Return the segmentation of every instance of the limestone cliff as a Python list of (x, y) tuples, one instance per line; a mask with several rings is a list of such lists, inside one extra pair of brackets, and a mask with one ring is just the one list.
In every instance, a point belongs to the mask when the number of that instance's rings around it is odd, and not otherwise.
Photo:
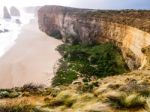
[[(65, 42), (74, 43), (81, 43), (85, 44), (100, 43), (110, 41), (115, 42), (122, 50), (122, 52), (127, 63), (130, 69), (132, 69), (143, 68), (146, 63), (147, 63), (146, 57), (147, 56), (142, 53), (141, 49), (146, 46), (150, 45), (150, 41), (149, 26), (150, 24), (148, 24), (150, 15), (150, 11), (145, 12), (125, 11), (103, 11), (84, 9), (71, 8), (67, 7), (57, 6), (45, 6), (39, 9), (38, 15), (39, 21), (38, 19), (40, 29), (47, 34), (58, 38), (63, 38), (61, 39)], [(125, 15), (130, 15), (131, 19), (125, 17)], [(137, 21), (140, 21), (139, 25), (138, 26)], [(145, 20), (144, 17), (143, 17), (146, 13)], [(115, 18), (118, 17), (118, 19)]]

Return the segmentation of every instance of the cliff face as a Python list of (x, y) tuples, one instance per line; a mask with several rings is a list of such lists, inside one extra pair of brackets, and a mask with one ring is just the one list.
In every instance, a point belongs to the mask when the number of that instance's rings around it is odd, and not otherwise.
[[(150, 45), (150, 34), (141, 30), (138, 29), (140, 29), (137, 24), (133, 21), (131, 25), (129, 27), (130, 20), (126, 19), (122, 19), (126, 23), (125, 25), (123, 21), (121, 25), (116, 18), (112, 15), (108, 16), (109, 11), (105, 11), (102, 17), (98, 17), (92, 16), (97, 14), (97, 10), (89, 10), (72, 8), (57, 6), (45, 6), (40, 9), (38, 13), (39, 23), (39, 27), (41, 30), (49, 35), (59, 38), (61, 38), (64, 42), (89, 44), (96, 43), (108, 42), (112, 41), (116, 43), (122, 50), (122, 52), (127, 63), (130, 69), (132, 69), (143, 68), (146, 64), (147, 62), (146, 57), (147, 56), (142, 53), (141, 49), (146, 46)], [(143, 23), (141, 17), (138, 20), (142, 22), (140, 25), (148, 22), (145, 19)], [(146, 30), (149, 29), (149, 26), (143, 26)], [(117, 17), (118, 11), (117, 13), (115, 12)], [(110, 20), (110, 16), (111, 16), (112, 20)], [(136, 18), (137, 16), (139, 14), (136, 14)], [(133, 26), (135, 27), (130, 27)]]

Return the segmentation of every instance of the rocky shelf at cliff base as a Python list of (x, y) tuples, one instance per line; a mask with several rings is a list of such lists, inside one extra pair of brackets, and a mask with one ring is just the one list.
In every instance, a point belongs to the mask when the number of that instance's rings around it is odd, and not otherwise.
[(149, 45), (150, 45), (150, 38), (149, 29), (150, 25), (149, 21), (150, 15), (150, 11), (126, 10), (117, 11), (109, 10), (103, 11), (105, 10), (80, 9), (67, 7), (57, 6), (44, 6), (38, 11), (38, 15), (39, 21), (38, 19), (40, 29), (47, 34), (56, 38), (61, 39), (65, 42), (72, 43), (72, 44), (76, 43), (89, 44), (98, 43), (109, 42), (113, 42), (118, 45), (121, 49), (125, 60), (131, 70), (136, 69), (141, 69), (146, 65), (147, 61), (146, 57), (147, 56), (142, 53), (141, 49)]

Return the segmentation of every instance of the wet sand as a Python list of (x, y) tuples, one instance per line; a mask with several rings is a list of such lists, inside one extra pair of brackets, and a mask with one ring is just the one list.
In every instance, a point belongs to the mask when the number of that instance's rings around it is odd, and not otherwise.
[(10, 88), (18, 86), (23, 86), (24, 84), (31, 83), (41, 84), (50, 85), (51, 79), (53, 76), (53, 67), (54, 65), (61, 56), (60, 55), (55, 49), (58, 45), (62, 44), (63, 43), (59, 40), (55, 39), (48, 36), (44, 33), (39, 30), (38, 27), (37, 22), (33, 21), (30, 24), (26, 25), (22, 28), (21, 33), (17, 36), (19, 36), (16, 41), (15, 45), (10, 49), (8, 51), (4, 56), (0, 58), (0, 88)]

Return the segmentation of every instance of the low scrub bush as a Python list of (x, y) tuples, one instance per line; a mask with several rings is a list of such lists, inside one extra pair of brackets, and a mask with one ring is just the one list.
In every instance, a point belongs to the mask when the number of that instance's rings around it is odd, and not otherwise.
[(41, 94), (41, 89), (42, 91), (44, 86), (42, 85), (38, 85), (31, 83), (27, 84), (25, 84), (21, 89), (22, 92), (28, 92), (32, 94)]
[(145, 102), (145, 98), (137, 94), (131, 94), (121, 93), (120, 95), (116, 96), (108, 96), (109, 101), (111, 105), (117, 108), (143, 108), (145, 104), (146, 100)]
[(46, 100), (44, 101), (46, 102), (48, 106), (53, 107), (62, 106), (63, 105), (67, 107), (71, 107), (76, 101), (76, 97), (77, 98), (75, 94), (70, 91), (64, 91), (60, 92), (55, 98), (48, 100), (50, 101)]
[(93, 45), (69, 45), (65, 44), (58, 47), (57, 49), (63, 57), (62, 61), (61, 59), (61, 64), (53, 80), (53, 84), (51, 85), (55, 86), (72, 83), (74, 80), (78, 78), (78, 76), (83, 77), (88, 77), (90, 78), (92, 76), (100, 77), (104, 77), (112, 75), (120, 74), (128, 71), (128, 69), (124, 60), (122, 56), (121, 51), (115, 44), (111, 43), (103, 43), (105, 44)]
[(20, 94), (20, 92), (18, 92), (12, 89), (1, 89), (0, 92), (0, 99), (5, 98), (14, 98), (19, 96)]

